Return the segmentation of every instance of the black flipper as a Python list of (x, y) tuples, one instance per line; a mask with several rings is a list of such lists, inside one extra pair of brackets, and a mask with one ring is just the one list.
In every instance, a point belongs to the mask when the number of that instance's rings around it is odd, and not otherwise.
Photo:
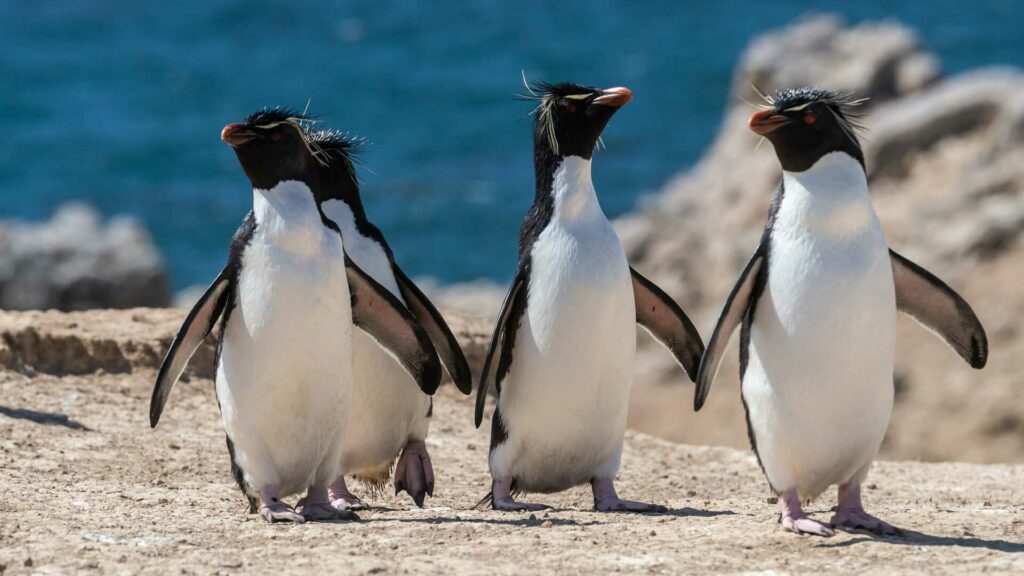
[(699, 333), (691, 321), (677, 303), (658, 287), (635, 270), (630, 267), (636, 309), (637, 323), (642, 326), (656, 339), (670, 350), (692, 381), (696, 381), (699, 364), (704, 350), (704, 345)]
[(151, 427), (156, 427), (172, 388), (184, 370), (189, 360), (210, 332), (224, 311), (231, 282), (226, 267), (208, 288), (189, 313), (174, 339), (161, 365), (152, 394), (150, 406), (150, 419)]
[(711, 338), (701, 360), (696, 381), (694, 404), (695, 411), (699, 411), (705, 402), (712, 383), (719, 369), (729, 338), (735, 329), (742, 321), (745, 314), (751, 303), (751, 296), (754, 290), (755, 282), (765, 261), (765, 247), (763, 243), (754, 253), (741, 273), (725, 303)]
[(352, 261), (346, 253), (345, 263), (352, 304), (352, 320), (354, 325), (362, 330), (392, 354), (397, 360), (413, 377), (423, 392), (432, 395), (440, 385), (442, 369), (435, 350), (426, 332), (401, 302), (386, 289), (370, 277)]
[(939, 336), (973, 368), (980, 369), (986, 365), (988, 353), (988, 342), (983, 326), (967, 302), (939, 278), (894, 251), (890, 251), (898, 310), (908, 315)]
[(472, 394), (472, 376), (465, 356), (454, 335), (440, 313), (430, 301), (396, 264), (392, 263), (392, 269), (400, 291), (409, 310), (427, 333), (436, 350), (445, 369), (457, 387), (464, 395)]
[[(506, 296), (496, 322), (485, 358), (483, 369), (478, 384), (475, 412), (475, 425), (478, 429), (481, 423), (488, 390), (488, 379), (495, 354), (503, 340), (511, 314), (517, 300), (525, 295), (526, 276), (521, 270), (517, 274)], [(499, 366), (503, 363), (499, 357)], [(497, 373), (494, 379), (498, 379)]]

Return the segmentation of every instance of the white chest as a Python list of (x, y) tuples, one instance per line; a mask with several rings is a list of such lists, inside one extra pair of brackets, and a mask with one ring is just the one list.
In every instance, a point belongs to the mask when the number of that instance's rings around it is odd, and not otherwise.
[(614, 351), (621, 339), (615, 333), (625, 329), (633, 339), (632, 326), (636, 319), (628, 263), (618, 238), (601, 209), (590, 176), (590, 162), (575, 156), (564, 160), (554, 177), (554, 208), (551, 221), (538, 237), (532, 249), (527, 314), (531, 335), (540, 350), (553, 350), (558, 346), (563, 354), (584, 358)]
[(823, 158), (807, 172), (783, 174), (784, 195), (776, 217), (769, 256), (768, 282), (765, 294), (784, 334), (824, 349), (836, 344), (835, 338), (818, 340), (829, 335), (854, 335), (881, 330), (883, 337), (879, 345), (885, 344), (884, 335), (894, 323), (895, 304), (893, 283), (887, 245), (879, 221), (871, 203), (864, 171), (857, 162), (843, 153), (833, 153)]
[(270, 190), (254, 190), (255, 231), (243, 255), (237, 288), (237, 300), (226, 327), (217, 378), (218, 397), (226, 430), (235, 444), (237, 461), (254, 486), (277, 485), (285, 492), (301, 490), (316, 478), (332, 474), (336, 461), (336, 446), (347, 416), (347, 403), (352, 366), (352, 329), (350, 300), (340, 235), (323, 225), (310, 190), (299, 182), (285, 182)]
[(619, 450), (624, 432), (635, 351), (635, 308), (628, 264), (618, 239), (601, 210), (590, 180), (590, 162), (577, 158), (567, 158), (554, 178), (554, 211), (550, 222), (536, 240), (532, 249), (527, 308), (517, 334), (510, 371), (501, 389), (500, 409), (509, 434), (509, 441), (492, 453), (492, 472), (513, 475), (522, 486), (540, 490), (561, 489), (590, 477)]

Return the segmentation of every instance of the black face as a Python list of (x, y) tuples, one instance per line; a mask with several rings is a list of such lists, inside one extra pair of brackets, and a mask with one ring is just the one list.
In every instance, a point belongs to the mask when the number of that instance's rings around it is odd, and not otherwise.
[(339, 132), (328, 130), (322, 130), (314, 132), (307, 132), (307, 139), (311, 148), (317, 152), (317, 170), (320, 180), (320, 192), (322, 200), (335, 199), (341, 200), (350, 206), (354, 212), (362, 212), (358, 179), (353, 160), (358, 157), (359, 148), (363, 143), (362, 139), (354, 138)]
[(851, 100), (845, 95), (836, 92), (812, 88), (802, 88), (782, 91), (773, 98), (765, 98), (771, 105), (753, 115), (748, 123), (752, 131), (768, 139), (772, 144), (784, 170), (794, 172), (806, 171), (826, 154), (837, 151), (845, 152), (856, 159), (863, 165), (863, 155), (855, 133), (859, 129), (856, 113), (850, 109), (860, 104), (863, 100)]
[(628, 88), (619, 87), (602, 90), (570, 83), (553, 84), (537, 83), (530, 90), (540, 96), (540, 104), (535, 112), (535, 147), (545, 147), (557, 156), (578, 156), (589, 160), (603, 130), (614, 113), (632, 99), (632, 93)]
[(271, 110), (265, 110), (252, 114), (241, 123), (228, 124), (222, 131), (221, 139), (232, 146), (246, 174), (255, 188), (267, 190), (286, 180), (297, 180), (309, 183), (315, 177), (317, 161), (313, 156), (300, 123), (306, 117), (279, 108)]

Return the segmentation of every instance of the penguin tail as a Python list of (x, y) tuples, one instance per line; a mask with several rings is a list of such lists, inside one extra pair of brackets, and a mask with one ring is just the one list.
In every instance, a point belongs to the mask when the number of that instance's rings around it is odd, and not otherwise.
[(486, 508), (493, 508), (493, 491), (490, 491), (478, 502), (470, 509), (475, 510), (482, 510)]

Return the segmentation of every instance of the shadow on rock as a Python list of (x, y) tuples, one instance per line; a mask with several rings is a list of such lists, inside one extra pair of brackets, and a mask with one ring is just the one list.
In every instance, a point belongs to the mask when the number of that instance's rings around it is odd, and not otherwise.
[(4, 406), (0, 406), (0, 414), (14, 419), (28, 420), (40, 424), (63, 426), (63, 427), (76, 430), (92, 431), (89, 427), (63, 414), (38, 411), (27, 409), (17, 409)]
[(841, 542), (819, 544), (818, 547), (829, 548), (841, 548), (869, 542), (898, 545), (979, 548), (1011, 553), (1024, 553), (1024, 543), (1019, 543), (1002, 540), (989, 540), (972, 536), (966, 537), (938, 536), (909, 530), (903, 530), (903, 538), (865, 536)]

